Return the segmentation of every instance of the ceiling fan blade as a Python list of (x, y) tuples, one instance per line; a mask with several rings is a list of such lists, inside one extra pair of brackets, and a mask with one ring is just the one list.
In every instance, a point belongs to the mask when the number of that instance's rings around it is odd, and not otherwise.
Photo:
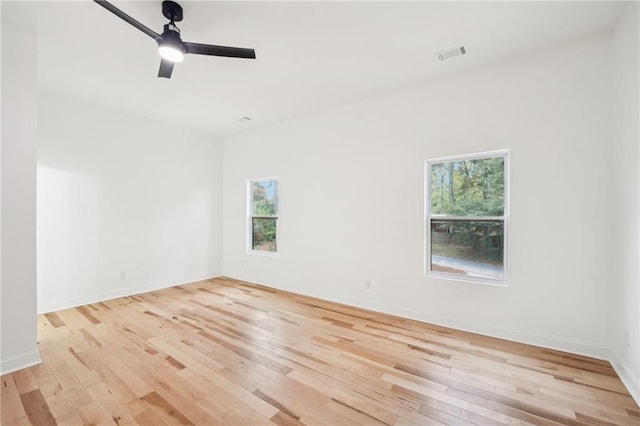
[(136, 28), (155, 40), (159, 40), (161, 37), (160, 35), (147, 27), (111, 4), (104, 0), (93, 0), (95, 2)]
[(216, 56), (255, 59), (256, 57), (254, 49), (232, 47), (211, 45), (197, 43), (185, 42), (186, 52), (190, 54), (195, 54)]
[(169, 61), (164, 59), (161, 59), (160, 68), (159, 67), (158, 77), (161, 78), (170, 78), (171, 76), (174, 65), (174, 62)]

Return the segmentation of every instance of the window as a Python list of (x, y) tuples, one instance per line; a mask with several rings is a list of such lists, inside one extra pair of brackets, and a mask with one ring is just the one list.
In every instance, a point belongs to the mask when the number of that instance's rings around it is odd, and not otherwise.
[(508, 171), (508, 151), (501, 151), (488, 153), (428, 160), (426, 166), (426, 270), (427, 274), (450, 278), (505, 285), (507, 280), (506, 243), (507, 239), (508, 195), (507, 181)]
[(249, 245), (250, 251), (277, 253), (277, 230), (278, 208), (278, 182), (276, 178), (263, 178), (249, 181)]

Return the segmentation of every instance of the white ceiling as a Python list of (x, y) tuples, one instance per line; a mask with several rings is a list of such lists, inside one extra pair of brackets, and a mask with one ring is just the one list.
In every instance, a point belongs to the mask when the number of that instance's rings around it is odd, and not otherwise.
[[(613, 26), (624, 5), (618, 2), (228, 2), (182, 1), (184, 20), (179, 24), (184, 41), (255, 48), (258, 59), (251, 60), (188, 55), (183, 63), (177, 65), (170, 80), (156, 78), (159, 59), (154, 41), (93, 2), (12, 2), (2, 1), (2, 19), (38, 32), (38, 79), (43, 87), (79, 98), (221, 136), (347, 103), (388, 91), (605, 31)], [(115, 5), (159, 34), (165, 22), (159, 0), (139, 2), (113, 1)], [(463, 44), (469, 54), (443, 62), (436, 59), (435, 52)], [(240, 123), (238, 119), (244, 116), (252, 117), (250, 122)]]

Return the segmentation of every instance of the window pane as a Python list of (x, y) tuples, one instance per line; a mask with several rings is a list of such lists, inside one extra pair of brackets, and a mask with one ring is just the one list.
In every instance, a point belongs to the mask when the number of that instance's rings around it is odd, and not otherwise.
[(252, 181), (252, 215), (257, 216), (273, 216), (277, 215), (278, 209), (278, 195), (277, 186), (278, 182), (275, 180), (259, 180), (257, 181)]
[(252, 218), (252, 250), (276, 252), (276, 218)]
[(504, 223), (500, 221), (492, 222), (475, 222), (431, 220), (431, 271), (443, 272), (479, 278), (486, 278), (500, 280), (504, 279)]
[(451, 161), (431, 164), (431, 214), (444, 214), (456, 216), (504, 216), (504, 157), (487, 158)]

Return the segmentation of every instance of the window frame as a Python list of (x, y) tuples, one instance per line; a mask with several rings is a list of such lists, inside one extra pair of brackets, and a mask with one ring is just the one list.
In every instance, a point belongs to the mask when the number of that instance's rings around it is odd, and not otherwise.
[[(508, 286), (508, 236), (510, 179), (509, 149), (500, 150), (433, 158), (425, 160), (425, 189), (424, 222), (425, 242), (424, 273), (425, 277), (429, 277), (506, 287)], [(470, 160), (494, 158), (504, 157), (504, 210), (502, 216), (458, 216), (443, 214), (431, 214), (431, 193), (432, 175), (431, 168), (433, 164)], [(433, 271), (432, 267), (431, 238), (431, 226), (433, 221), (452, 221), (465, 223), (484, 222), (503, 222), (503, 279), (494, 279), (486, 277), (472, 277), (449, 272)]]
[[(278, 257), (279, 243), (279, 238), (278, 223), (280, 206), (279, 199), (279, 178), (274, 176), (270, 177), (251, 178), (247, 180), (247, 252), (251, 254), (274, 257)], [(253, 215), (253, 183), (258, 181), (273, 181), (277, 182), (276, 197), (278, 201), (275, 215)], [(275, 251), (258, 250), (253, 248), (253, 223), (254, 219), (275, 219), (276, 227)]]

